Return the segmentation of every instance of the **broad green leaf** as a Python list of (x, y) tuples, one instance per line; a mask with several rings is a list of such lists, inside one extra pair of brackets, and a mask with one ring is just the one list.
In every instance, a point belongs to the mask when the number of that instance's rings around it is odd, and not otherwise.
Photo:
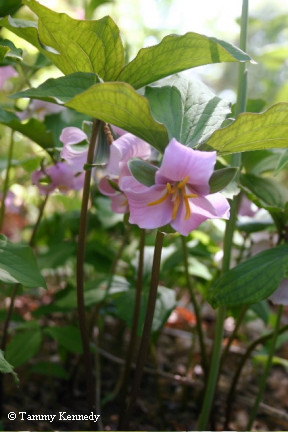
[(59, 103), (63, 103), (67, 102), (79, 93), (81, 93), (86, 90), (93, 85), (99, 82), (99, 79), (97, 75), (93, 73), (76, 72), (72, 74), (54, 79), (54, 78), (49, 79), (39, 86), (40, 87), (30, 89), (16, 93), (10, 96), (12, 98), (31, 98), (54, 102)]
[(191, 32), (181, 36), (177, 35), (171, 35), (167, 36), (157, 45), (150, 47), (141, 49), (134, 60), (124, 67), (117, 79), (119, 81), (123, 81), (127, 82), (137, 89), (165, 77), (187, 69), (206, 64), (224, 62), (242, 62), (251, 61), (251, 58), (245, 53), (231, 44), (218, 39)]
[[(114, 80), (117, 76), (123, 66), (124, 58), (124, 51), (118, 27), (110, 17), (105, 17), (98, 20), (76, 20), (63, 13), (57, 13), (43, 6), (34, 0), (24, 0), (24, 3), (39, 17), (38, 26), (39, 39), (42, 46), (42, 51), (64, 74), (70, 74), (77, 71), (86, 72), (93, 72), (97, 74), (104, 80)], [(35, 45), (34, 36), (32, 41), (28, 41)]]
[(198, 146), (207, 140), (212, 133), (221, 126), (226, 117), (230, 112), (230, 108), (228, 102), (219, 98), (206, 86), (201, 81), (177, 75), (163, 81), (163, 87), (154, 86), (146, 88), (145, 94), (149, 101), (154, 118), (166, 125), (169, 135), (169, 139), (174, 137), (183, 144), (192, 147)]
[(4, 236), (0, 236), (0, 279), (6, 283), (19, 283), (29, 288), (46, 287), (46, 283), (39, 270), (32, 250), (29, 246), (19, 244), (15, 244), (8, 241)]
[(17, 116), (13, 112), (6, 111), (0, 108), (0, 123), (4, 124), (12, 129), (21, 133), (48, 151), (54, 148), (54, 141), (51, 133), (47, 131), (43, 123), (33, 118), (29, 119), (28, 122), (21, 122)]
[(14, 371), (14, 369), (12, 365), (4, 358), (4, 354), (2, 350), (0, 350), (0, 373), (11, 373), (13, 376), (16, 383), (20, 382), (19, 381), (17, 374)]
[(49, 327), (44, 330), (44, 334), (48, 335), (54, 339), (61, 345), (68, 350), (77, 353), (82, 353), (82, 346), (81, 337), (80, 333), (79, 328), (71, 325), (67, 325), (62, 327), (58, 326)]
[(149, 104), (146, 98), (138, 94), (129, 84), (113, 82), (114, 83), (100, 83), (77, 95), (64, 105), (78, 111), (119, 127), (141, 138), (153, 146), (160, 151), (164, 150), (169, 141), (167, 131), (164, 125), (158, 122), (152, 117)]
[(219, 130), (215, 131), (207, 142), (208, 145), (222, 153), (230, 153), (277, 148), (288, 148), (288, 103), (283, 102), (274, 105), (264, 112), (260, 114), (254, 113), (246, 113), (240, 114), (237, 118), (231, 125)]
[(134, 177), (141, 183), (147, 186), (151, 186), (155, 184), (155, 174), (157, 170), (157, 167), (139, 159), (132, 159), (128, 164), (131, 172)]
[(250, 258), (246, 261), (240, 264), (224, 274), (212, 285), (208, 293), (208, 300), (213, 307), (224, 306), (231, 306), (244, 305), (256, 303), (270, 296), (276, 290), (288, 269), (288, 245), (285, 244), (262, 252)]
[(260, 202), (260, 206), (265, 208), (269, 207), (278, 208), (284, 210), (288, 201), (288, 192), (287, 188), (282, 185), (278, 182), (272, 178), (261, 177), (251, 174), (242, 174), (240, 178), (240, 182), (243, 187), (247, 190), (253, 193)]
[(233, 180), (237, 173), (238, 169), (234, 168), (225, 168), (214, 171), (209, 181), (210, 189), (210, 193), (212, 194), (219, 191), (223, 189)]
[(18, 367), (25, 363), (37, 353), (40, 347), (42, 340), (42, 336), (40, 328), (36, 327), (28, 330), (19, 331), (11, 340), (7, 345), (5, 353), (7, 361), (13, 365), (14, 367)]
[(37, 48), (41, 53), (46, 54), (46, 51), (41, 45), (38, 38), (37, 23), (33, 21), (20, 19), (15, 19), (10, 16), (0, 19), (0, 26), (6, 28), (15, 34), (19, 37), (25, 40)]

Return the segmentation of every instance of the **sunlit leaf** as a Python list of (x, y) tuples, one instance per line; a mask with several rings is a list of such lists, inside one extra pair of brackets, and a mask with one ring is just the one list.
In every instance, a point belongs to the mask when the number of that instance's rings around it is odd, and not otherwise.
[(288, 268), (288, 245), (282, 245), (262, 252), (250, 258), (246, 261), (240, 264), (224, 274), (211, 287), (208, 296), (208, 300), (213, 307), (224, 306), (232, 306), (250, 304), (256, 303), (270, 296), (278, 287)]
[(145, 94), (149, 101), (154, 118), (166, 125), (169, 135), (169, 139), (175, 138), (183, 144), (191, 147), (195, 147), (206, 141), (209, 136), (222, 124), (226, 117), (230, 112), (229, 102), (221, 99), (214, 94), (211, 90), (200, 81), (182, 76), (177, 75), (161, 82), (162, 86), (155, 86), (146, 88)]
[(251, 61), (251, 58), (245, 53), (231, 44), (218, 39), (191, 32), (181, 36), (175, 35), (166, 36), (159, 44), (151, 47), (141, 49), (134, 60), (124, 67), (117, 79), (117, 80), (127, 82), (137, 89), (162, 78), (190, 68), (206, 64), (224, 62), (242, 62)]
[(46, 81), (37, 88), (33, 88), (16, 93), (10, 96), (12, 98), (31, 98), (54, 102), (63, 103), (67, 102), (71, 99), (76, 95), (86, 90), (93, 85), (99, 82), (99, 79), (96, 74), (92, 73), (77, 72), (72, 74), (57, 78), (51, 78)]
[[(117, 76), (123, 66), (124, 58), (124, 51), (118, 27), (110, 17), (105, 17), (98, 20), (76, 20), (63, 13), (57, 13), (43, 6), (34, 0), (24, 0), (24, 2), (39, 18), (38, 25), (39, 39), (42, 46), (41, 50), (64, 74), (68, 74), (79, 71), (84, 72), (92, 72), (97, 73), (103, 80), (114, 80)], [(35, 45), (34, 34), (33, 39), (28, 41)]]
[(135, 135), (154, 146), (158, 150), (163, 151), (169, 140), (165, 126), (154, 119), (151, 114), (149, 104), (146, 98), (140, 95), (127, 83), (102, 83), (94, 85), (87, 90), (77, 95), (68, 102), (66, 106), (93, 117), (112, 124), (121, 128)]
[(268, 149), (273, 148), (288, 148), (288, 103), (283, 102), (272, 106), (266, 111), (260, 114), (254, 113), (244, 113), (239, 115), (233, 123), (225, 128), (215, 131), (207, 142), (208, 145), (222, 153), (229, 153)]

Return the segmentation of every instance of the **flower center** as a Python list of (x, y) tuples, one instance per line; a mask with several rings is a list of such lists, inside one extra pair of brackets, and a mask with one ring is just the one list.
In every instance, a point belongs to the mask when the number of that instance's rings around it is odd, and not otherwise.
[(168, 182), (166, 185), (166, 191), (164, 195), (157, 200), (147, 204), (150, 206), (160, 204), (170, 197), (173, 204), (172, 215), (172, 220), (175, 220), (178, 212), (181, 201), (182, 198), (185, 208), (185, 219), (189, 219), (191, 215), (191, 212), (189, 203), (189, 199), (197, 197), (197, 194), (190, 193), (186, 185), (189, 180), (188, 174), (183, 180), (176, 183), (172, 185)]

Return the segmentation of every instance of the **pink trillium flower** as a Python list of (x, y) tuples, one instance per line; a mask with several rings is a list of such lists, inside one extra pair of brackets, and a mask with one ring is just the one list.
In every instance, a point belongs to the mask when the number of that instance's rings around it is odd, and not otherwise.
[(123, 177), (120, 186), (127, 198), (130, 212), (130, 223), (137, 224), (140, 228), (149, 229), (159, 228), (169, 224), (182, 235), (187, 235), (204, 221), (211, 218), (221, 218), (228, 219), (230, 207), (228, 201), (219, 193), (210, 194), (209, 180), (213, 172), (216, 159), (216, 152), (203, 152), (189, 148), (179, 143), (176, 139), (172, 139), (165, 150), (161, 166), (155, 176), (155, 184), (149, 187), (142, 185), (132, 176)]
[[(87, 158), (88, 146), (88, 139), (87, 135), (80, 129), (76, 127), (67, 127), (62, 130), (60, 137), (60, 140), (64, 146), (61, 152), (61, 157), (66, 160), (67, 163), (72, 169), (75, 173), (81, 172), (83, 171), (83, 167), (86, 162)], [(84, 141), (87, 145), (83, 149), (83, 146), (79, 147), (79, 144)]]
[[(128, 161), (132, 158), (148, 159), (151, 154), (151, 148), (149, 144), (137, 137), (129, 133), (125, 133), (112, 143), (110, 147), (110, 157), (106, 169), (109, 175), (102, 178), (99, 183), (98, 188), (102, 194), (108, 196), (111, 200), (111, 206), (112, 210), (118, 213), (126, 213), (129, 211), (127, 198), (119, 186), (118, 186), (123, 176), (132, 176), (128, 166)], [(115, 187), (112, 186), (114, 182)]]
[(0, 67), (0, 89), (2, 89), (3, 88), (5, 83), (9, 78), (18, 76), (18, 74), (12, 66), (4, 66)]
[(77, 176), (65, 162), (60, 162), (56, 164), (51, 166), (50, 166), (45, 169), (40, 169), (34, 172), (31, 177), (32, 183), (37, 186), (41, 194), (48, 194), (52, 192), (57, 189), (64, 193), (68, 192), (69, 189), (78, 190), (82, 188), (84, 179), (83, 175)]

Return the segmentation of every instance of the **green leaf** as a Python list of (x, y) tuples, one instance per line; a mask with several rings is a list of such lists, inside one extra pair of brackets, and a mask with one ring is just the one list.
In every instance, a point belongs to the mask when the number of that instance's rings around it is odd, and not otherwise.
[(99, 82), (99, 79), (97, 75), (93, 73), (76, 72), (72, 74), (54, 79), (55, 78), (50, 78), (38, 87), (19, 92), (14, 94), (9, 97), (14, 98), (32, 98), (47, 101), (59, 103), (63, 103), (67, 102), (79, 93), (81, 93), (86, 90), (93, 85)]
[(209, 181), (210, 189), (210, 193), (212, 194), (221, 190), (225, 188), (235, 177), (237, 173), (238, 169), (236, 168), (225, 168), (214, 171)]
[[(43, 6), (34, 0), (24, 0), (23, 2), (39, 17), (38, 26), (39, 40), (42, 47), (41, 52), (45, 54), (64, 74), (70, 74), (77, 71), (86, 72), (93, 72), (97, 74), (104, 80), (114, 80), (117, 76), (123, 66), (124, 58), (124, 51), (118, 27), (110, 17), (105, 17), (101, 19), (92, 21), (78, 20), (74, 19), (63, 13), (57, 13)], [(34, 36), (29, 42), (35, 45)]]
[(192, 147), (198, 146), (207, 140), (210, 135), (222, 124), (230, 110), (229, 103), (219, 98), (199, 80), (177, 75), (162, 82), (163, 86), (146, 87), (144, 95), (148, 98), (154, 118), (165, 125), (168, 131), (169, 139), (175, 138), (183, 144)]
[(0, 123), (4, 124), (12, 129), (21, 133), (48, 151), (50, 149), (54, 149), (54, 141), (51, 133), (47, 131), (44, 124), (37, 120), (32, 117), (28, 122), (22, 123), (19, 119), (14, 113), (4, 110), (0, 108)]
[(0, 16), (12, 15), (14, 13), (22, 6), (22, 1), (20, 0), (8, 0), (10, 1), (4, 0), (0, 0)]
[(240, 182), (243, 187), (247, 190), (253, 193), (260, 202), (259, 205), (262, 207), (267, 208), (271, 207), (280, 209), (284, 210), (288, 201), (288, 191), (286, 187), (285, 187), (275, 180), (271, 178), (261, 177), (251, 174), (242, 174), (240, 178)]
[(282, 245), (277, 247), (266, 250), (252, 257), (246, 261), (240, 264), (224, 274), (212, 285), (208, 293), (208, 300), (213, 307), (224, 306), (231, 306), (244, 305), (256, 303), (268, 297), (277, 289), (287, 270), (288, 266), (288, 245)]
[(6, 57), (7, 57), (14, 60), (23, 60), (22, 55), (22, 50), (15, 47), (14, 43), (12, 41), (5, 39), (3, 41), (3, 38), (0, 42), (0, 53), (4, 48), (6, 51)]
[(29, 246), (16, 244), (9, 242), (4, 236), (0, 236), (0, 279), (6, 283), (20, 283), (26, 287), (33, 288), (42, 287), (46, 287), (46, 283), (39, 270), (32, 250)]
[(20, 382), (19, 381), (17, 374), (14, 372), (14, 368), (13, 367), (4, 357), (4, 353), (1, 349), (0, 352), (0, 372), (3, 373), (11, 373), (13, 376), (16, 383)]
[(150, 47), (141, 49), (134, 60), (124, 67), (117, 79), (119, 81), (123, 81), (127, 82), (137, 89), (165, 77), (187, 69), (206, 64), (224, 62), (242, 62), (251, 61), (251, 58), (245, 53), (231, 44), (218, 39), (191, 32), (181, 36), (177, 35), (171, 35), (167, 36), (157, 45)]
[(48, 361), (46, 362), (39, 362), (29, 367), (29, 372), (38, 374), (50, 377), (64, 379), (68, 379), (69, 375), (67, 371), (60, 364), (51, 362), (52, 361)]
[(7, 345), (6, 352), (6, 357), (7, 361), (13, 365), (14, 367), (18, 367), (25, 363), (37, 353), (40, 347), (42, 339), (40, 328), (36, 327), (35, 328), (23, 331), (19, 331), (11, 340)]
[(37, 23), (33, 21), (20, 19), (14, 19), (10, 16), (0, 19), (0, 26), (6, 28), (18, 36), (18, 37), (22, 38), (34, 46), (41, 52), (44, 54), (46, 53), (39, 42), (37, 28)]
[(146, 98), (138, 94), (129, 84), (112, 82), (114, 83), (100, 83), (93, 86), (70, 100), (65, 105), (78, 111), (119, 127), (141, 138), (153, 146), (160, 151), (164, 150), (169, 141), (167, 131), (164, 125), (157, 122), (151, 115), (149, 104)]
[[(158, 290), (152, 327), (152, 332), (154, 333), (160, 330), (167, 320), (171, 312), (175, 308), (176, 302), (175, 291), (159, 285)], [(133, 307), (135, 299), (135, 291), (131, 289), (130, 290), (118, 293), (113, 296), (113, 298), (116, 310), (116, 316), (126, 322), (126, 323), (130, 328), (132, 324), (133, 312)], [(145, 312), (148, 300), (148, 290), (146, 290), (142, 293), (141, 300), (141, 308), (138, 326), (138, 334), (141, 335), (143, 325), (145, 318)]]
[(278, 175), (280, 171), (288, 165), (288, 148), (287, 150), (283, 152), (279, 159), (276, 167), (274, 173), (274, 175)]
[(147, 186), (151, 186), (155, 184), (155, 174), (158, 168), (157, 167), (139, 159), (132, 159), (128, 164), (131, 172), (134, 177), (141, 183)]
[(63, 326), (64, 327), (56, 326), (51, 327), (44, 329), (44, 333), (57, 341), (61, 345), (68, 350), (77, 353), (82, 353), (82, 345), (80, 332), (78, 327), (72, 326), (73, 325)]
[(288, 148), (288, 103), (283, 102), (274, 105), (264, 112), (260, 114), (254, 113), (244, 113), (239, 115), (233, 123), (225, 128), (215, 131), (207, 142), (208, 145), (222, 153), (231, 153), (255, 150), (259, 150), (275, 148)]

